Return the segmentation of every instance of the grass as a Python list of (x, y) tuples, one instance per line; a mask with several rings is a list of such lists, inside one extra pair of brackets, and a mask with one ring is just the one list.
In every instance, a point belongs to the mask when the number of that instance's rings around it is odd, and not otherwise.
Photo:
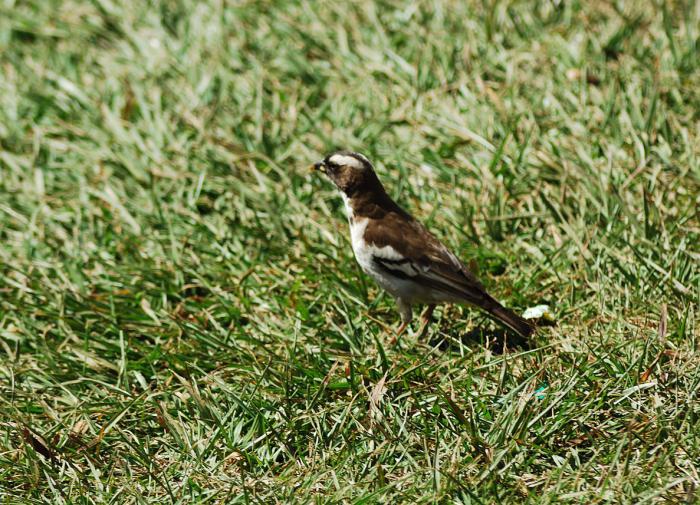
[[(700, 299), (700, 10), (696, 2), (458, 1), (328, 3), (165, 0), (152, 2), (8, 0), (0, 5), (0, 495), (2, 503), (399, 503), (692, 503), (700, 498), (700, 363), (698, 314)], [(477, 270), (493, 294), (519, 311), (540, 303), (550, 303), (558, 324), (542, 328), (529, 346), (500, 346), (496, 329), (481, 314), (462, 307), (442, 307), (428, 336), (391, 346), (384, 327), (398, 321), (394, 303), (361, 274), (352, 257), (341, 202), (327, 182), (308, 173), (309, 164), (339, 145), (361, 151), (373, 160), (389, 191)]]

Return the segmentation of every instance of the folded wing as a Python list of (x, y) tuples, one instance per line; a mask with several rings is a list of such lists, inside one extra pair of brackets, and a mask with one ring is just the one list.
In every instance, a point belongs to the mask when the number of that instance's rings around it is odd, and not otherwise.
[(521, 317), (503, 306), (487, 293), (480, 281), (467, 269), (465, 265), (422, 225), (407, 214), (398, 212), (386, 215), (380, 220), (370, 221), (365, 231), (365, 241), (375, 248), (371, 259), (378, 267), (396, 276), (412, 280), (440, 295), (435, 301), (443, 297), (445, 301), (462, 301), (484, 309), (495, 319), (522, 336), (527, 338), (534, 331), (534, 327)]
[(490, 309), (492, 299), (479, 281), (466, 267), (463, 263), (418, 222), (414, 220), (395, 223), (393, 229), (403, 229), (403, 237), (415, 238), (414, 240), (406, 239), (392, 242), (403, 246), (401, 250), (383, 254), (386, 248), (378, 248), (373, 255), (373, 261), (381, 268), (394, 275), (415, 281), (428, 288), (444, 294), (445, 299), (460, 300)]
[(486, 308), (484, 305), (489, 303), (491, 298), (486, 292), (483, 286), (461, 263), (454, 255), (445, 249), (439, 256), (396, 259), (382, 256), (377, 254), (373, 255), (373, 260), (379, 267), (392, 274), (406, 279), (410, 279), (430, 289), (443, 294), (445, 299), (462, 300)]

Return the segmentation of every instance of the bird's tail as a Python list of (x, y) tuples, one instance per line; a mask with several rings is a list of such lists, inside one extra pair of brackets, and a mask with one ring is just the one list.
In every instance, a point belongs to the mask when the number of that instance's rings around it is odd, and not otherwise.
[(496, 304), (491, 308), (487, 309), (490, 314), (493, 318), (524, 338), (530, 337), (535, 330), (535, 326), (512, 311), (504, 307), (496, 302)]

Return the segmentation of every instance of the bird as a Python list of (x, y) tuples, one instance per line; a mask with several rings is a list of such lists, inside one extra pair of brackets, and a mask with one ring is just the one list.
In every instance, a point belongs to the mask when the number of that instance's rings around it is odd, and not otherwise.
[(505, 307), (489, 294), (483, 285), (458, 257), (445, 246), (427, 228), (401, 207), (390, 197), (379, 179), (371, 162), (363, 154), (347, 150), (341, 150), (329, 154), (313, 165), (313, 169), (326, 175), (339, 191), (343, 199), (349, 224), (351, 244), (357, 262), (363, 271), (395, 299), (401, 321), (395, 335), (400, 336), (413, 320), (413, 305), (427, 305), (422, 317), (420, 336), (430, 322), (436, 305), (444, 303), (464, 304), (481, 309), (490, 317), (523, 338), (529, 338), (536, 329), (531, 323)]

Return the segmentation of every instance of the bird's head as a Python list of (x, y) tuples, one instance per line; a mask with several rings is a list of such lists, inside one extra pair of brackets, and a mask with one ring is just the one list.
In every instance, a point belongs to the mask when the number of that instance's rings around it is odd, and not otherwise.
[(372, 165), (368, 159), (363, 155), (359, 153), (348, 151), (337, 151), (327, 156), (322, 160), (314, 164), (313, 168), (327, 175), (339, 190), (343, 191), (346, 195), (351, 196), (357, 190), (370, 184), (379, 183)]

